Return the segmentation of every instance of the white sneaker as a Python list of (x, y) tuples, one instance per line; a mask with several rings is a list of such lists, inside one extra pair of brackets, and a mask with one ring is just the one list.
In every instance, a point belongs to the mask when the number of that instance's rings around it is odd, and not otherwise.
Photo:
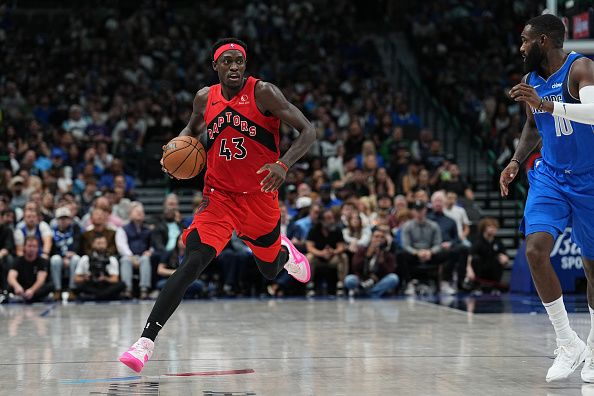
[(137, 342), (132, 345), (129, 349), (120, 356), (119, 360), (124, 364), (130, 368), (138, 373), (142, 370), (146, 362), (149, 360), (153, 353), (154, 347), (154, 342), (148, 338), (142, 336)]
[(586, 347), (586, 353), (585, 362), (583, 367), (581, 371), (581, 377), (584, 382), (594, 383), (594, 346), (588, 345)]
[(306, 256), (300, 252), (298, 250), (285, 235), (281, 235), (281, 245), (285, 246), (288, 250), (289, 256), (288, 260), (284, 267), (290, 275), (300, 282), (306, 283), (310, 280), (311, 276), (311, 272), (309, 263)]
[(410, 296), (414, 296), (416, 293), (416, 286), (418, 282), (415, 278), (408, 283), (404, 292), (405, 295)]
[(549, 382), (568, 378), (585, 359), (587, 351), (586, 344), (574, 333), (574, 339), (570, 342), (564, 345), (558, 345), (558, 348), (553, 352), (556, 356), (553, 364), (549, 369), (546, 376), (546, 381)]
[(446, 281), (442, 281), (440, 284), (440, 293), (444, 295), (452, 295), (456, 294), (456, 289), (455, 289)]

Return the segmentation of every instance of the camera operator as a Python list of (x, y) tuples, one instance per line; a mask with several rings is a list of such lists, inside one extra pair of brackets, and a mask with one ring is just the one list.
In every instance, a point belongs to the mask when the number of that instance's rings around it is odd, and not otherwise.
[(107, 250), (108, 244), (106, 237), (98, 234), (94, 238), (92, 244), (92, 250), (90, 255), (86, 255), (81, 258), (76, 269), (76, 276), (75, 280), (78, 286), (80, 297), (84, 299), (103, 300), (117, 299), (122, 292), (126, 289), (125, 283), (119, 280), (119, 264), (115, 256), (110, 256)]

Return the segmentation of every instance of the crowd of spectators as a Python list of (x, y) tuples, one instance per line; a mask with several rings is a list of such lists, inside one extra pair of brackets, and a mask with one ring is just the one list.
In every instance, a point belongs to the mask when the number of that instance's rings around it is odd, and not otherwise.
[(531, 0), (476, 1), (448, 1), (435, 0), (415, 3), (416, 12), (410, 14), (407, 32), (418, 61), (420, 75), (437, 99), (475, 135), (481, 137), (485, 150), (491, 150), (497, 155), (496, 164), (501, 168), (507, 164), (517, 145), (525, 117), (523, 108), (509, 98), (508, 91), (516, 84), (520, 82), (524, 74), (522, 58), (519, 53), (520, 35), (527, 21), (543, 11), (546, 2)]
[[(153, 298), (179, 264), (185, 252), (179, 236), (188, 219), (183, 218), (176, 194), (166, 196), (161, 215), (145, 219), (144, 207), (137, 199), (135, 189), (151, 177), (146, 171), (159, 163), (145, 154), (151, 143), (158, 147), (179, 133), (189, 118), (194, 93), (202, 86), (217, 83), (209, 61), (212, 38), (237, 35), (248, 42), (248, 72), (278, 85), (289, 100), (300, 108), (316, 127), (319, 138), (306, 157), (290, 169), (281, 192), (281, 229), (307, 254), (312, 265), (313, 281), (304, 288), (285, 273), (269, 283), (259, 275), (248, 248), (234, 237), (214, 264), (188, 289), (187, 297), (222, 295), (346, 294), (379, 296), (403, 292), (422, 292), (430, 282), (436, 290), (450, 293), (495, 272), (472, 270), (472, 257), (494, 243), (487, 226), (482, 250), (475, 250), (472, 244), (481, 215), (473, 201), (473, 193), (455, 161), (409, 108), (405, 97), (394, 90), (384, 77), (377, 51), (357, 30), (357, 10), (351, 2), (344, 0), (323, 8), (319, 3), (255, 2), (243, 6), (230, 2), (223, 16), (213, 2), (196, 3), (188, 12), (173, 8), (167, 1), (147, 1), (133, 11), (103, 7), (63, 9), (50, 24), (26, 24), (28, 14), (6, 7), (1, 15), (0, 67), (7, 72), (0, 77), (0, 162), (0, 262), (2, 266), (1, 288), (16, 300), (75, 299)], [(287, 148), (295, 137), (292, 128), (281, 127), (281, 151)]]

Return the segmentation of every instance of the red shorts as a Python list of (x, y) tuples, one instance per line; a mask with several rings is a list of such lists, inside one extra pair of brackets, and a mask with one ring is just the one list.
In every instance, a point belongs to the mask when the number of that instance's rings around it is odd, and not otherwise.
[(237, 233), (238, 237), (244, 241), (257, 258), (265, 262), (274, 262), (280, 250), (280, 212), (278, 202), (278, 193), (265, 193), (261, 192), (249, 193), (234, 193), (205, 188), (203, 196), (203, 201), (195, 215), (192, 223), (183, 233), (184, 244), (188, 234), (195, 228), (198, 232), (201, 242), (215, 248), (217, 257), (230, 240), (234, 229)]

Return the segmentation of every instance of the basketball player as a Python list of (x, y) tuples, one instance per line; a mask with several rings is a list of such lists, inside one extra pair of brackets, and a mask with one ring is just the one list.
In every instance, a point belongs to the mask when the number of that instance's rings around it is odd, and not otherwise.
[[(206, 133), (207, 166), (203, 199), (191, 225), (183, 232), (186, 254), (180, 267), (168, 280), (154, 305), (140, 338), (119, 360), (139, 373), (153, 353), (155, 337), (180, 303), (187, 288), (223, 249), (230, 239), (233, 231), (251, 248), (260, 271), (268, 279), (274, 279), (283, 268), (300, 282), (306, 283), (310, 278), (310, 268), (307, 260), (280, 231), (280, 215), (277, 190), (285, 179), (288, 169), (306, 153), (315, 140), (315, 130), (303, 114), (287, 100), (275, 85), (250, 77), (245, 78), (247, 55), (247, 45), (234, 37), (217, 41), (212, 48), (212, 67), (217, 73), (221, 83), (198, 90), (193, 103), (193, 111), (186, 127), (181, 132), (179, 136)], [(279, 129), (281, 120), (301, 132), (286, 153), (279, 160)]]
[[(542, 158), (538, 159), (528, 174), (530, 187), (521, 228), (526, 237), (526, 253), (534, 283), (556, 332), (556, 357), (546, 376), (546, 382), (565, 379), (586, 359), (580, 376), (587, 382), (594, 382), (594, 225), (594, 68), (594, 62), (576, 53), (563, 51), (565, 28), (561, 20), (553, 15), (542, 15), (529, 20), (521, 35), (522, 44), (520, 49), (527, 74), (522, 82), (511, 89), (510, 95), (514, 100), (526, 103), (527, 118), (519, 144), (512, 159), (500, 176), (501, 195), (507, 197), (509, 185), (530, 153), (542, 142)], [(573, 226), (572, 239), (580, 247), (588, 283), (588, 296), (592, 325), (586, 345), (570, 327), (559, 281), (550, 262), (550, 255), (555, 240), (567, 226)]]

